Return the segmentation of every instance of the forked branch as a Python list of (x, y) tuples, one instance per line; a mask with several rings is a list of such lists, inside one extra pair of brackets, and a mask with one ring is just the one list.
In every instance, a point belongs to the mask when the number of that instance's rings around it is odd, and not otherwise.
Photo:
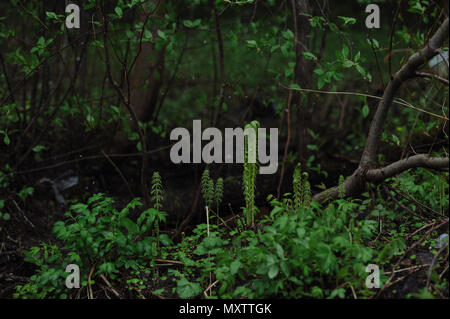
[[(379, 143), (389, 109), (400, 86), (407, 80), (417, 76), (417, 69), (433, 57), (438, 54), (440, 48), (448, 38), (449, 34), (449, 22), (447, 18), (430, 40), (422, 49), (411, 56), (406, 64), (392, 77), (385, 90), (382, 99), (379, 103), (370, 127), (366, 143), (360, 162), (358, 169), (344, 182), (345, 196), (351, 196), (360, 193), (364, 188), (364, 182), (380, 183), (387, 178), (393, 176), (411, 168), (421, 167), (448, 171), (449, 162), (449, 158), (434, 158), (424, 154), (416, 155), (393, 163), (383, 168), (373, 168), (376, 164)], [(339, 193), (338, 187), (336, 186), (313, 196), (313, 200), (319, 202), (337, 198)]]
[[(433, 169), (441, 171), (449, 171), (449, 158), (431, 157), (425, 154), (419, 154), (398, 161), (384, 167), (365, 170), (359, 168), (349, 177), (345, 181), (343, 186), (345, 190), (346, 195), (349, 196), (355, 195), (361, 192), (364, 186), (364, 182), (369, 182), (374, 184), (378, 184), (382, 182), (386, 179), (394, 176), (412, 168), (420, 168), (418, 167)], [(339, 194), (339, 186), (334, 187), (313, 196), (313, 201), (320, 202), (325, 202), (325, 201), (337, 198)]]

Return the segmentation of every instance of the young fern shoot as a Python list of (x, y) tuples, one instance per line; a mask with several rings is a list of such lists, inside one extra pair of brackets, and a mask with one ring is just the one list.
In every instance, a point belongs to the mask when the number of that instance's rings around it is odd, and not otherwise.
[(223, 180), (222, 178), (218, 178), (216, 182), (214, 195), (214, 199), (216, 206), (216, 213), (218, 218), (219, 216), (219, 207), (222, 201), (223, 195), (223, 190), (224, 192), (223, 185)]
[(312, 199), (311, 193), (311, 189), (309, 181), (308, 182), (309, 175), (307, 172), (303, 172), (302, 175), (302, 185), (301, 189), (302, 199), (302, 205), (308, 207), (310, 206), (311, 202), (311, 197)]
[(299, 162), (294, 170), (293, 177), (293, 195), (294, 209), (298, 209), (302, 204), (301, 193), (301, 186), (302, 184), (300, 163)]
[(204, 202), (206, 207), (211, 207), (214, 201), (215, 196), (214, 191), (214, 183), (210, 177), (208, 168), (207, 170), (206, 168), (202, 175), (201, 182), (201, 190)]
[(151, 184), (151, 200), (153, 203), (153, 207), (157, 210), (162, 210), (162, 203), (164, 199), (162, 184), (162, 180), (160, 175), (158, 172), (154, 172), (152, 177)]
[(156, 247), (159, 252), (159, 239), (160, 231), (159, 226), (160, 222), (164, 222), (166, 218), (166, 213), (162, 212), (162, 207), (163, 209), (162, 203), (164, 199), (163, 189), (162, 184), (162, 180), (160, 175), (158, 172), (154, 172), (152, 176), (151, 185), (151, 190), (150, 194), (151, 196), (151, 200), (153, 204), (153, 210), (151, 213), (153, 221), (154, 229), (154, 235), (156, 239)]
[(205, 205), (206, 214), (207, 226), (207, 232), (209, 238), (209, 210), (212, 205), (214, 201), (215, 194), (214, 189), (214, 183), (209, 174), (209, 170), (207, 169), (206, 168), (202, 175), (201, 182), (201, 190), (203, 198)]
[(299, 162), (294, 170), (293, 177), (293, 190), (294, 208), (297, 209), (302, 206), (309, 207), (311, 202), (311, 189), (310, 184), (308, 180), (309, 175), (305, 172), (301, 173), (300, 163)]
[(258, 121), (252, 121), (251, 123), (246, 125), (244, 130), (250, 129), (254, 129), (254, 139), (250, 141), (249, 136), (245, 136), (244, 145), (244, 161), (243, 184), (243, 188), (246, 205), (244, 212), (244, 214), (247, 225), (254, 225), (254, 217), (257, 210), (255, 203), (255, 184), (257, 169), (257, 147), (258, 149), (257, 140), (257, 132), (260, 125)]

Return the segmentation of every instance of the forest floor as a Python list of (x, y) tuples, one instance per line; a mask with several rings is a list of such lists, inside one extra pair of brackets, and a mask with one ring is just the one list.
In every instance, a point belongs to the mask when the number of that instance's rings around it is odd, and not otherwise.
[[(89, 164), (77, 165), (77, 169), (68, 171), (70, 176), (78, 177), (77, 184), (62, 193), (67, 202), (63, 205), (56, 200), (55, 193), (50, 186), (40, 182), (43, 178), (57, 180), (65, 169), (41, 171), (27, 176), (30, 180), (36, 181), (34, 193), (24, 208), (17, 207), (19, 211), (7, 224), (0, 249), (0, 298), (12, 298), (16, 285), (25, 283), (36, 271), (36, 266), (24, 261), (23, 251), (35, 246), (39, 246), (41, 242), (58, 242), (51, 231), (55, 221), (62, 220), (69, 203), (85, 198), (90, 194), (102, 192), (115, 198), (117, 205), (129, 202), (130, 196), (113, 169), (98, 165), (93, 169)], [(412, 236), (419, 231), (409, 226), (404, 232), (409, 234), (406, 238), (407, 248), (404, 254), (397, 259), (397, 264), (393, 265), (394, 273), (388, 271), (385, 275), (392, 276), (390, 285), (374, 296), (374, 298), (405, 298), (429, 285), (430, 275), (429, 269), (435, 262), (429, 246), (423, 244), (425, 237), (421, 236), (419, 238)], [(163, 163), (152, 165), (152, 170), (159, 170), (162, 176), (169, 176), (171, 194), (179, 194), (170, 206), (170, 210), (179, 210), (169, 220), (167, 227), (161, 231), (172, 235), (176, 232), (176, 227), (189, 212), (187, 207), (192, 206), (192, 175), (198, 179), (198, 171), (194, 168), (189, 171), (183, 170), (182, 176)], [(271, 177), (259, 181), (257, 202), (263, 215), (270, 211), (265, 199), (267, 193), (273, 191), (273, 185), (278, 181), (277, 177)], [(224, 196), (223, 220), (231, 219), (243, 204), (243, 200), (235, 196), (236, 192), (234, 188)], [(348, 162), (348, 160), (329, 159), (324, 161), (328, 166), (323, 169), (329, 170), (328, 181), (336, 180), (344, 167), (350, 172), (354, 169), (355, 163)], [(431, 228), (438, 235), (448, 231), (448, 218), (433, 221), (422, 227), (428, 235)], [(129, 174), (131, 181), (138, 180), (139, 168), (126, 162), (121, 164), (121, 169)], [(161, 298), (177, 298), (175, 294), (171, 293), (170, 280), (157, 282), (160, 288), (166, 288), (166, 294), (157, 296)], [(188, 223), (183, 230), (188, 236), (195, 225), (205, 220), (198, 214)], [(402, 226), (400, 221), (398, 224), (385, 225), (381, 237), (386, 236), (391, 232), (396, 233)], [(448, 285), (437, 293), (442, 298), (448, 298)], [(170, 276), (164, 264), (159, 268), (160, 276)], [(439, 269), (441, 276), (448, 275), (448, 263), (446, 268)], [(231, 183), (235, 180), (236, 186), (240, 188), (238, 175), (230, 179)], [(115, 188), (109, 185), (122, 185)], [(322, 154), (323, 159), (328, 155)], [(292, 173), (288, 170), (287, 175)]]

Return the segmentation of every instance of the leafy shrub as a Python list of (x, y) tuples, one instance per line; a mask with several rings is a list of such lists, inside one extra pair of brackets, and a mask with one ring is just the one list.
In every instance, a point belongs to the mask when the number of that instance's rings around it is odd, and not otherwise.
[(264, 221), (264, 227), (257, 232), (245, 231), (234, 238), (231, 252), (218, 255), (216, 275), (221, 285), (217, 293), (222, 297), (241, 297), (256, 298), (279, 297), (297, 298), (302, 297), (344, 297), (351, 286), (361, 288), (367, 275), (365, 268), (368, 262), (374, 259), (374, 250), (365, 244), (371, 237), (376, 227), (376, 222), (368, 220), (356, 222), (353, 217), (354, 211), (358, 209), (358, 204), (340, 200), (334, 202), (323, 209), (315, 202), (311, 207), (302, 206), (295, 210), (289, 205), (287, 200), (280, 201), (271, 198), (272, 211)]
[[(164, 220), (154, 208), (142, 212), (136, 223), (128, 216), (134, 209), (142, 204), (138, 199), (134, 199), (120, 211), (114, 208), (114, 200), (101, 194), (94, 194), (84, 205), (80, 203), (71, 206), (69, 212), (66, 213), (67, 221), (59, 221), (54, 224), (53, 231), (57, 238), (64, 243), (60, 250), (56, 246), (43, 244), (39, 247), (32, 247), (26, 254), (26, 261), (34, 263), (39, 269), (26, 285), (17, 286), (15, 297), (31, 298), (58, 297), (64, 298), (68, 296), (65, 286), (65, 279), (68, 274), (64, 270), (67, 265), (73, 263), (79, 266), (83, 286), (87, 286), (88, 271), (95, 268), (95, 274), (106, 274), (113, 280), (122, 277), (126, 277), (130, 272), (144, 270), (153, 264), (157, 251), (155, 247), (156, 238), (149, 235), (153, 224), (157, 219)], [(158, 239), (164, 245), (168, 246), (171, 242), (166, 234), (161, 234)]]

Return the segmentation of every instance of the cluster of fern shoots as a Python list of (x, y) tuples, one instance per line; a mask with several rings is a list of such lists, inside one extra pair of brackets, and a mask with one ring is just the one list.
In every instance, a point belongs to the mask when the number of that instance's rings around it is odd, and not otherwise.
[(302, 206), (310, 206), (311, 200), (311, 188), (308, 179), (309, 176), (307, 172), (301, 172), (301, 165), (299, 162), (294, 170), (293, 177), (293, 203), (295, 210)]
[(201, 190), (203, 198), (205, 205), (209, 209), (213, 208), (215, 204), (216, 214), (219, 215), (219, 208), (222, 201), (224, 188), (223, 178), (218, 178), (215, 184), (211, 177), (208, 169), (205, 169), (202, 175), (201, 182)]

